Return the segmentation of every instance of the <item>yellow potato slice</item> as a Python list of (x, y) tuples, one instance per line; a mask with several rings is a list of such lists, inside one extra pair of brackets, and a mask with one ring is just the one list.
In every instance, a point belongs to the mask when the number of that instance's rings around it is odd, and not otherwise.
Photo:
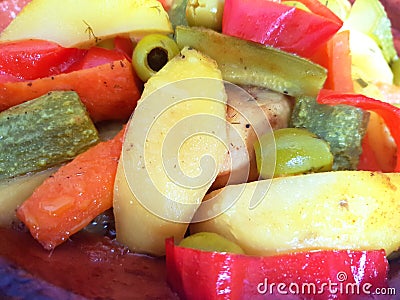
[[(213, 192), (205, 198), (209, 201), (213, 201), (210, 211), (229, 207), (225, 212), (216, 217), (190, 226), (191, 233), (206, 231), (217, 233), (238, 244), (247, 254), (260, 255), (268, 255), (299, 250), (328, 249), (385, 249), (387, 256), (400, 247), (400, 173), (389, 174), (360, 171), (338, 171), (272, 179), (227, 187)], [(254, 208), (250, 210), (249, 205), (259, 203)]]
[[(126, 245), (133, 251), (155, 255), (163, 255), (165, 251), (165, 239), (172, 236), (179, 242), (183, 237), (191, 219), (209, 188), (215, 179), (223, 163), (227, 149), (226, 144), (226, 94), (220, 71), (214, 61), (193, 49), (184, 48), (179, 55), (166, 64), (164, 68), (148, 80), (141, 99), (129, 123), (116, 177), (114, 199), (114, 212), (116, 224), (117, 240)], [(205, 157), (211, 158), (213, 162), (208, 161)]]
[(33, 0), (25, 6), (21, 12), (0, 35), (0, 41), (5, 41), (25, 39), (42, 39), (55, 42), (65, 47), (77, 46), (82, 47), (89, 47), (105, 39), (119, 35), (138, 38), (149, 33), (172, 33), (172, 28), (168, 15), (158, 0), (89, 0), (85, 1), (73, 0), (54, 1), (50, 0)]

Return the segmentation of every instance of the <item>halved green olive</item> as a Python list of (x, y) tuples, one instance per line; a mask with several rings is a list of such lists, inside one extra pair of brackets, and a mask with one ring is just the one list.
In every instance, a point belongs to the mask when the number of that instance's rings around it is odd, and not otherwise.
[(136, 46), (133, 53), (132, 62), (134, 68), (139, 78), (145, 82), (153, 75), (157, 72), (170, 60), (179, 53), (179, 49), (175, 41), (169, 37), (165, 35), (159, 34), (150, 34), (141, 39)]
[(186, 19), (189, 26), (193, 26), (209, 28), (220, 32), (222, 29), (222, 18), (224, 7), (224, 0), (188, 0), (186, 8)]
[(267, 177), (263, 170), (268, 168), (263, 164), (269, 160), (263, 159), (271, 156), (276, 148), (276, 166), (274, 176), (275, 177), (301, 174), (305, 173), (331, 171), (333, 162), (333, 156), (330, 151), (330, 147), (328, 143), (306, 129), (294, 128), (276, 129), (273, 135), (269, 134), (261, 137), (259, 141), (254, 144), (255, 149), (257, 165), (260, 175), (263, 179)]
[(200, 232), (189, 236), (185, 238), (180, 242), (179, 246), (184, 247), (197, 249), (205, 251), (227, 252), (231, 253), (244, 254), (244, 251), (235, 243), (216, 233), (210, 232)]

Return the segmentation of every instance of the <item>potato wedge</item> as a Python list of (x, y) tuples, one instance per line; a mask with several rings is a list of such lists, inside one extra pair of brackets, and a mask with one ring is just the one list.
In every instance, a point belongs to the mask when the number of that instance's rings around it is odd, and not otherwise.
[(47, 0), (33, 0), (27, 5), (0, 35), (0, 41), (5, 41), (25, 39), (42, 39), (55, 42), (65, 47), (89, 47), (105, 39), (117, 36), (128, 36), (138, 38), (149, 33), (171, 33), (172, 29), (168, 15), (158, 0), (116, 0), (112, 1), (102, 0), (90, 0), (86, 1), (72, 0), (57, 1)]
[[(129, 247), (132, 251), (160, 255), (165, 253), (165, 238), (174, 236), (177, 241), (182, 239), (192, 217), (218, 173), (226, 152), (226, 94), (220, 71), (214, 61), (193, 49), (184, 48), (179, 55), (171, 60), (156, 74), (147, 81), (142, 97), (128, 125), (122, 153), (116, 177), (114, 199), (114, 211), (116, 226), (117, 240)], [(213, 168), (202, 158), (206, 156), (214, 160)]]
[[(279, 178), (226, 187), (211, 193), (205, 199), (215, 201), (209, 210), (219, 210), (223, 207), (229, 207), (225, 212), (214, 218), (203, 222), (191, 225), (191, 232), (209, 231), (219, 233), (242, 247), (247, 254), (258, 255), (269, 255), (300, 250), (327, 249), (385, 249), (387, 256), (400, 247), (400, 173), (376, 173), (364, 171), (338, 171)], [(250, 201), (262, 200), (254, 209), (249, 209)]]

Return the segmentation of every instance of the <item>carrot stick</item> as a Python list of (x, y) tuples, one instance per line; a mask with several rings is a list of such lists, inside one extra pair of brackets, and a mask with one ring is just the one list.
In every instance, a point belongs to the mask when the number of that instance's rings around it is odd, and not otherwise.
[(112, 207), (114, 182), (119, 158), (121, 152), (124, 130), (123, 128), (112, 140), (100, 143), (79, 155), (71, 162), (63, 166), (34, 191), (32, 195), (17, 209), (17, 216), (29, 229), (33, 237), (39, 241), (45, 249), (51, 250), (90, 223), (94, 217)]
[(95, 67), (49, 77), (42, 78), (31, 81), (0, 83), (0, 112), (13, 106), (38, 97), (52, 90), (73, 90), (77, 92), (94, 122), (106, 120), (124, 120), (128, 118), (133, 111), (141, 94), (141, 85), (134, 72), (131, 63), (127, 60), (121, 60)]

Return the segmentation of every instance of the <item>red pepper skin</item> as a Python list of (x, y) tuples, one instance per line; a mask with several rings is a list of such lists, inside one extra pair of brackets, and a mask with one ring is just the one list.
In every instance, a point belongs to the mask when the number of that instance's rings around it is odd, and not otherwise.
[(358, 170), (373, 171), (378, 171), (382, 172), (383, 171), (372, 148), (371, 148), (368, 134), (367, 132), (362, 141), (362, 153), (359, 159), (359, 163), (357, 167)]
[[(297, 54), (304, 57), (309, 58), (339, 30), (342, 25), (342, 21), (337, 18), (327, 18), (325, 14), (320, 15), (271, 1), (259, 0), (225, 0), (223, 19), (222, 32), (225, 34), (267, 45), (279, 48), (285, 51)], [(314, 11), (322, 10), (321, 6), (315, 5)], [(316, 1), (307, 0), (307, 2), (312, 3)]]
[(32, 0), (1, 0), (0, 3), (0, 32), (3, 31), (16, 16), (22, 9), (25, 5), (31, 1)]
[(335, 105), (342, 104), (354, 106), (363, 109), (373, 111), (379, 115), (383, 119), (391, 134), (397, 146), (397, 161), (393, 172), (400, 172), (400, 126), (399, 128), (400, 120), (400, 108), (399, 108), (388, 103), (365, 96), (360, 94), (344, 93), (338, 93), (334, 91), (324, 89), (320, 91), (320, 92), (317, 98), (317, 102), (322, 104)]
[(69, 74), (69, 72), (92, 68), (101, 65), (109, 63), (116, 61), (127, 59), (127, 56), (123, 53), (119, 51), (112, 50), (99, 47), (91, 47), (87, 52), (85, 56), (80, 60), (79, 60), (64, 72)]
[(127, 59), (131, 61), (133, 59), (132, 58), (134, 47), (132, 40), (130, 38), (126, 38), (117, 36), (117, 37), (114, 38), (114, 49), (115, 51), (123, 53), (126, 57)]
[[(40, 78), (48, 77), (60, 74), (66, 71), (70, 66), (83, 58), (86, 54), (88, 50), (73, 48), (65, 48), (53, 42), (42, 40), (22, 40), (20, 41), (4, 42), (0, 43), (0, 74), (8, 75), (17, 79), (16, 81), (23, 80), (32, 80)], [(6, 77), (0, 77), (4, 80)]]
[[(262, 257), (204, 251), (176, 246), (172, 238), (166, 240), (166, 252), (167, 280), (172, 289), (183, 299), (193, 300), (198, 299), (272, 299), (361, 299), (362, 295), (369, 299), (375, 299), (367, 293), (375, 291), (376, 288), (387, 287), (387, 281), (388, 263), (386, 259), (384, 250), (365, 251), (347, 250), (325, 250), (304, 252)], [(351, 284), (359, 283), (360, 292), (357, 296), (357, 289)], [(346, 293), (346, 287), (349, 292), (353, 286), (355, 288), (353, 293)], [(299, 287), (299, 293), (291, 293), (291, 288), (294, 292)], [(312, 288), (316, 287), (315, 293)], [(329, 282), (331, 289), (329, 292)]]

